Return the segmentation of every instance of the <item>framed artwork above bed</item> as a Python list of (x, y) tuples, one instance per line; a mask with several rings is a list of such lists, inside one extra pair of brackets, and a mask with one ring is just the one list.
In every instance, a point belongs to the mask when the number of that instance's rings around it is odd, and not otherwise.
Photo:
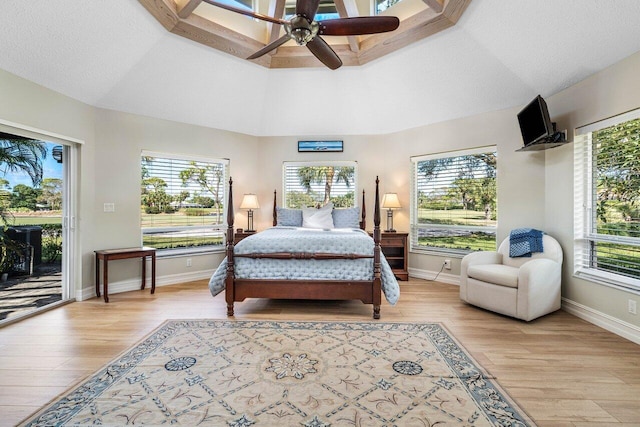
[(298, 141), (298, 152), (343, 152), (343, 140), (333, 140), (331, 141)]

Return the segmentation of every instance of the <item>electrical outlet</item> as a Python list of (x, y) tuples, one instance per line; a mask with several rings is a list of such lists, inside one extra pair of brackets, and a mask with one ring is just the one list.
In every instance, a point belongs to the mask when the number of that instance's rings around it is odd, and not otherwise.
[(448, 270), (451, 270), (451, 260), (449, 259), (445, 259), (444, 262), (444, 268)]
[(191, 267), (192, 265), (192, 260), (191, 258), (187, 258), (186, 261), (186, 265), (187, 267)]
[(104, 203), (103, 206), (103, 211), (106, 212), (110, 213), (115, 212), (115, 204), (113, 203)]
[(637, 304), (635, 300), (629, 299), (628, 302), (628, 312), (631, 314), (636, 315), (637, 313)]

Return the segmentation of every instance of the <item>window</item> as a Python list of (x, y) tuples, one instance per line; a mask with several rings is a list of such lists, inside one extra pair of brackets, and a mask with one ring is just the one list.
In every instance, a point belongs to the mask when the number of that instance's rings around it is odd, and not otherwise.
[(299, 163), (285, 162), (283, 166), (284, 200), (284, 206), (291, 208), (299, 208), (323, 205), (331, 201), (335, 207), (353, 207), (358, 205), (355, 195), (357, 186), (357, 162), (303, 162)]
[(397, 3), (401, 1), (402, 0), (374, 0), (375, 14), (377, 15), (381, 13)]
[[(313, 20), (319, 21), (339, 18), (340, 17), (335, 4), (333, 0), (320, 0), (316, 14)], [(285, 4), (285, 18), (289, 19), (295, 15), (296, 5), (296, 0), (287, 0)]]
[(163, 153), (143, 152), (141, 162), (142, 177), (141, 182), (141, 224), (143, 245), (163, 250), (189, 249), (199, 251), (224, 248), (225, 215), (228, 175), (228, 160), (187, 157)]
[(640, 109), (577, 129), (574, 144), (575, 198), (574, 221), (574, 267), (576, 276), (628, 289), (640, 290)]
[(411, 216), (411, 250), (422, 250), (461, 255), (471, 251), (496, 249), (497, 206), (496, 187), (497, 155), (495, 147), (484, 147), (476, 149), (423, 156), (412, 158), (413, 176)]

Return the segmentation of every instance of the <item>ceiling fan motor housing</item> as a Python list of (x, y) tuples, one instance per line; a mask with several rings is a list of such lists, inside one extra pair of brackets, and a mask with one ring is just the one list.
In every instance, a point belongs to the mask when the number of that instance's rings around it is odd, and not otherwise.
[(291, 38), (293, 38), (299, 46), (304, 46), (316, 36), (319, 30), (319, 24), (315, 21), (310, 22), (304, 15), (295, 15), (290, 21), (288, 26), (285, 26), (285, 30), (290, 33)]

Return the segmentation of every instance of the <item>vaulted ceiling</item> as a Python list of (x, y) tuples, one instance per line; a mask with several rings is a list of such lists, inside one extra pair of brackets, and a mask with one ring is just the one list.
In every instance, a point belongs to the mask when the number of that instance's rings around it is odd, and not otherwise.
[(90, 105), (110, 109), (261, 136), (282, 135), (331, 136), (387, 133), (485, 112), (523, 105), (539, 93), (547, 97), (640, 50), (640, 2), (636, 0), (472, 0), (455, 25), (358, 66), (346, 66), (334, 71), (322, 67), (300, 68), (269, 68), (169, 32), (138, 0), (85, 1), (81, 0), (3, 0), (0, 16), (0, 68)]

